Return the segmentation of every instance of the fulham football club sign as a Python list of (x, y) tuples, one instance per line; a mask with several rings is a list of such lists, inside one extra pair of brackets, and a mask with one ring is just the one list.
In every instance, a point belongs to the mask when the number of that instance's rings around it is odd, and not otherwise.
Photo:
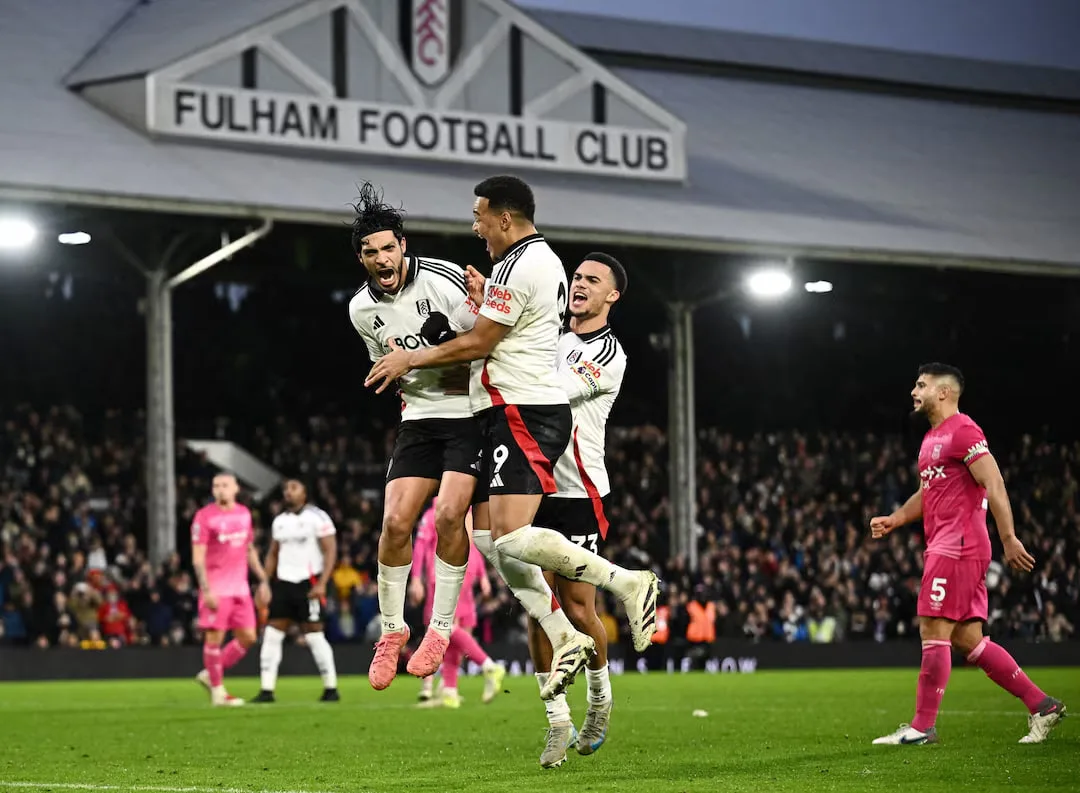
[(348, 156), (368, 156), (465, 163), (484, 167), (509, 166), (647, 180), (680, 181), (686, 176), (685, 125), (673, 115), (504, 0), (313, 0), (146, 75), (146, 122), (151, 134), (241, 145), (315, 150)]

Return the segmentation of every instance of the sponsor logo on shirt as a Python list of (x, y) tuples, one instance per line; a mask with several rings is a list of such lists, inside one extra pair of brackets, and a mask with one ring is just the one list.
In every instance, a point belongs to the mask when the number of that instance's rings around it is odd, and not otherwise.
[(489, 290), (485, 302), (485, 307), (504, 314), (510, 314), (512, 309), (510, 304), (513, 302), (512, 292), (507, 288), (494, 285)]
[(922, 483), (922, 488), (925, 490), (929, 489), (932, 481), (946, 478), (945, 465), (935, 465), (920, 470), (920, 476)]
[(986, 440), (982, 440), (973, 445), (968, 449), (963, 461), (966, 464), (972, 461), (976, 458), (984, 454), (988, 453), (988, 445)]
[(591, 393), (595, 394), (600, 391), (600, 387), (597, 381), (600, 376), (600, 370), (589, 362), (586, 362), (580, 365), (571, 367), (571, 370), (577, 374), (590, 388)]
[(219, 542), (223, 544), (228, 543), (234, 545), (239, 545), (247, 541), (248, 533), (246, 529), (231, 531), (222, 531), (218, 533)]

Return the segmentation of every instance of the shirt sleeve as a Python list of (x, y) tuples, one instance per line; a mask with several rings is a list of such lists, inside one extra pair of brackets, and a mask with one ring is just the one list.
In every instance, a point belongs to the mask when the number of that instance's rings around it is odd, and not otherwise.
[(505, 279), (506, 283), (494, 283), (494, 277), (487, 279), (484, 305), (479, 309), (479, 315), (501, 324), (511, 326), (516, 324), (532, 294), (532, 286), (526, 268), (519, 264), (511, 269)]
[(377, 361), (383, 356), (382, 343), (368, 323), (367, 318), (362, 311), (350, 310), (350, 318), (354, 328), (364, 342), (370, 359), (373, 363)]
[(977, 460), (990, 454), (987, 441), (983, 432), (980, 427), (972, 422), (962, 426), (953, 434), (953, 445), (956, 455), (965, 465), (969, 466)]
[(588, 358), (583, 357), (572, 365), (564, 362), (558, 368), (559, 383), (569, 398), (572, 405), (595, 398), (603, 394), (619, 391), (625, 370), (625, 356), (619, 349), (611, 356), (602, 351), (598, 354), (593, 355)]
[(316, 514), (317, 518), (316, 533), (316, 538), (323, 538), (336, 535), (336, 527), (327, 513), (320, 509)]
[(209, 541), (209, 528), (206, 524), (201, 509), (195, 516), (191, 525), (191, 541), (193, 545), (207, 545)]

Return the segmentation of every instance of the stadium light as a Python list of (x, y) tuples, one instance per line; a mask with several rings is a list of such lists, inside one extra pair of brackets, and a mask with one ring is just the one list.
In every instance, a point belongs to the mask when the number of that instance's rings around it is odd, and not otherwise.
[(804, 284), (805, 291), (809, 293), (822, 294), (833, 291), (833, 285), (830, 281), (820, 280), (821, 281), (808, 282)]
[(38, 235), (38, 229), (32, 222), (25, 218), (17, 217), (2, 217), (0, 221), (0, 250), (9, 251), (18, 251), (25, 250), (32, 246)]
[(92, 240), (91, 235), (85, 232), (79, 231), (78, 232), (62, 233), (58, 235), (58, 243), (66, 245), (82, 245), (87, 244)]
[(746, 280), (745, 285), (747, 290), (753, 297), (761, 299), (774, 299), (784, 296), (791, 290), (792, 284), (791, 276), (782, 270), (776, 269), (762, 269), (751, 274)]

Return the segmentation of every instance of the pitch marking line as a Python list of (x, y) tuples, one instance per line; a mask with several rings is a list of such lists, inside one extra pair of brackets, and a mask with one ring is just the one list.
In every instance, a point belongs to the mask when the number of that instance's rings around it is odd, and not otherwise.
[(120, 793), (331, 793), (327, 791), (299, 790), (253, 790), (249, 788), (236, 788), (189, 786), (165, 786), (132, 784), (125, 785), (78, 783), (13, 781), (0, 780), (0, 789), (91, 791), (95, 792), (116, 791)]

